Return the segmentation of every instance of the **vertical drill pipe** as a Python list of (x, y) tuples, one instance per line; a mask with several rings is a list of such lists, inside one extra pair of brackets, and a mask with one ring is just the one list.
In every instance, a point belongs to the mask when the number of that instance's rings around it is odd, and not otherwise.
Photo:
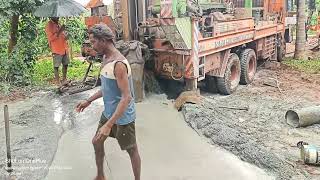
[(9, 121), (9, 116), (8, 107), (6, 104), (4, 107), (4, 112), (5, 128), (6, 143), (7, 151), (7, 162), (8, 172), (11, 172), (12, 171), (11, 156), (10, 140), (10, 136)]
[(120, 0), (120, 6), (122, 14), (122, 18), (123, 34), (123, 39), (126, 41), (128, 41), (132, 39), (132, 37), (130, 33), (129, 16), (128, 4), (128, 0)]

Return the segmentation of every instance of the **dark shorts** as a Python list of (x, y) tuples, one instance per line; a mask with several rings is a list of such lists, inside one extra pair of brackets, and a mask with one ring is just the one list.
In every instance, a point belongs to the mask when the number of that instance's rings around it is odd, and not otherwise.
[[(136, 143), (135, 126), (135, 122), (132, 122), (126, 125), (119, 125), (115, 124), (112, 128), (109, 137), (116, 138), (120, 146), (121, 150), (127, 150), (132, 148)], [(108, 120), (102, 113), (97, 130), (98, 131)]]
[(69, 58), (68, 54), (67, 53), (64, 55), (55, 54), (54, 52), (53, 57), (53, 63), (54, 67), (60, 67), (61, 64), (65, 65), (64, 66), (68, 65), (70, 61)]

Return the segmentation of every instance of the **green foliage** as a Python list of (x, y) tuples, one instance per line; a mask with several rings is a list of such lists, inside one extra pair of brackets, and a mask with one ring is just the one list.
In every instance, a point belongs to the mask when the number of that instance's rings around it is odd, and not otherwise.
[[(0, 36), (1, 34), (0, 43), (0, 54), (1, 58), (0, 65), (0, 78), (1, 90), (8, 91), (8, 84), (11, 86), (25, 86), (30, 84), (31, 77), (33, 65), (36, 60), (37, 54), (38, 53), (36, 45), (34, 41), (36, 38), (36, 23), (37, 25), (39, 20), (30, 14), (37, 6), (41, 5), (42, 1), (40, 0), (0, 0)], [(10, 19), (13, 15), (19, 15), (19, 25), (17, 37), (18, 41), (12, 53), (8, 54), (7, 50), (9, 41)]]
[(320, 60), (286, 60), (288, 61), (284, 61), (284, 65), (285, 64), (289, 66), (304, 72), (309, 73), (315, 74), (316, 73), (320, 73)]
[[(70, 64), (68, 70), (68, 79), (75, 80), (82, 80), (83, 76), (84, 76), (87, 69), (89, 65), (87, 62), (85, 62), (78, 60), (72, 60)], [(96, 67), (92, 73), (97, 74), (98, 70)]]
[[(17, 86), (38, 85), (45, 84), (53, 78), (53, 70), (52, 59), (40, 61), (37, 60), (39, 56), (47, 56), (51, 54), (51, 50), (49, 48), (45, 30), (48, 19), (37, 18), (32, 14), (36, 8), (42, 4), (45, 0), (0, 0), (0, 55), (1, 59), (0, 64), (0, 92), (7, 94), (12, 88)], [(72, 18), (67, 19), (61, 18), (61, 23), (66, 24), (66, 30), (69, 35), (69, 42), (71, 43), (73, 51), (79, 52), (84, 38), (85, 30), (84, 17)], [(10, 18), (14, 15), (19, 15), (19, 25), (17, 37), (18, 41), (11, 55), (9, 55), (7, 51), (9, 42), (10, 26)], [(68, 73), (68, 79), (81, 79), (85, 72), (87, 65), (79, 61), (72, 61)]]
[(25, 86), (30, 84), (30, 79), (31, 69), (32, 63), (26, 63), (25, 61), (26, 55), (26, 51), (28, 51), (27, 47), (24, 46), (24, 44), (18, 43), (12, 54), (10, 56), (6, 55), (2, 55), (2, 58), (0, 62), (0, 80), (1, 82), (5, 82), (15, 86)]
[[(48, 21), (47, 19), (42, 19), (35, 17), (32, 13), (44, 0), (0, 0), (0, 55), (1, 59), (0, 64), (0, 91), (9, 91), (8, 85), (13, 86), (24, 86), (32, 84), (36, 84), (40, 81), (45, 80), (49, 80), (53, 75), (52, 61), (45, 61), (39, 68), (39, 62), (34, 66), (39, 56), (47, 56), (52, 53), (49, 48), (45, 31), (45, 27)], [(82, 43), (85, 31), (84, 18), (72, 18), (65, 21), (66, 26), (70, 36), (70, 41), (73, 45), (73, 49), (79, 51)], [(10, 17), (13, 15), (19, 15), (19, 25), (17, 37), (18, 41), (11, 55), (7, 52), (9, 40), (10, 22)], [(71, 67), (70, 74), (70, 78), (73, 79), (83, 75), (84, 71), (78, 72), (73, 72)], [(36, 83), (32, 83), (32, 80), (36, 80)], [(80, 68), (82, 70), (78, 65), (76, 68)], [(40, 77), (41, 74), (44, 77)], [(64, 21), (62, 17), (62, 22)]]
[[(52, 59), (42, 59), (44, 60), (40, 60), (35, 64), (34, 68), (34, 72), (32, 78), (32, 82), (36, 85), (42, 85), (47, 84), (53, 80), (54, 76), (53, 67), (53, 63)], [(68, 68), (68, 79), (73, 80), (82, 80), (88, 66), (88, 63), (78, 60), (72, 60)], [(98, 68), (95, 68), (94, 72), (92, 72), (96, 74), (98, 72)], [(61, 76), (61, 69), (60, 67), (60, 78)]]
[[(1, 82), (16, 86), (25, 86), (31, 84), (31, 76), (34, 64), (37, 59), (38, 54), (38, 50), (37, 45), (35, 42), (37, 31), (36, 26), (39, 20), (30, 14), (26, 14), (19, 19), (18, 42), (13, 51), (11, 55), (7, 54), (7, 48), (8, 40), (6, 38), (0, 39), (1, 43), (1, 49), (0, 53), (1, 57), (0, 66), (0, 80)], [(0, 31), (1, 34), (7, 35), (3, 37), (8, 37), (8, 26), (3, 26)], [(9, 24), (8, 20), (7, 22), (3, 24)]]
[(51, 52), (48, 44), (47, 37), (45, 32), (45, 28), (48, 21), (47, 19), (42, 19), (37, 25), (37, 36), (35, 42), (37, 46), (39, 53), (40, 57), (42, 55), (47, 56), (51, 54)]
[(11, 91), (12, 87), (11, 85), (10, 87), (10, 84), (4, 82), (0, 82), (0, 92), (5, 95), (9, 95)]
[(20, 46), (19, 46), (15, 48), (20, 48), (20, 52), (24, 54), (23, 55), (22, 59), (26, 64), (28, 68), (32, 68), (35, 61), (36, 61), (39, 54), (39, 48), (37, 43), (37, 25), (40, 21), (40, 19), (36, 18), (32, 15), (30, 14), (26, 14), (28, 15), (21, 16), (19, 23), (19, 32), (20, 36), (19, 41)]
[(66, 30), (68, 34), (69, 38), (69, 39), (72, 43), (73, 44), (77, 45), (81, 45), (83, 42), (86, 31), (86, 27), (84, 22), (84, 18), (82, 17), (74, 17), (76, 18), (62, 19), (62, 24), (63, 22), (66, 26)]
[(34, 11), (36, 7), (41, 5), (44, 1), (45, 0), (0, 0), (0, 17), (9, 17), (13, 15), (21, 15), (25, 13), (30, 13)]
[(9, 30), (8, 32), (9, 26), (10, 26), (9, 21), (5, 21), (3, 20), (0, 24), (0, 54), (2, 55), (7, 52), (7, 47), (9, 39)]
[(34, 70), (32, 78), (32, 82), (37, 85), (46, 84), (50, 81), (52, 81), (54, 73), (53, 68), (53, 64), (52, 59), (47, 59), (43, 60), (39, 60), (38, 63), (37, 61), (34, 67)]

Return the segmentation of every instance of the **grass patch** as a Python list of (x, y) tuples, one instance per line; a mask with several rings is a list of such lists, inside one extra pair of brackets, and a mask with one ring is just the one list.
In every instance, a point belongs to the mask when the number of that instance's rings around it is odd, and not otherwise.
[[(53, 80), (54, 78), (53, 61), (51, 58), (49, 59), (38, 60), (34, 67), (34, 72), (32, 77), (32, 81), (34, 85), (46, 85), (50, 84)], [(70, 65), (69, 63), (67, 78), (70, 80), (81, 80), (83, 77), (85, 73), (88, 66), (88, 63), (80, 60), (74, 59), (75, 60), (71, 60)], [(60, 66), (60, 79), (62, 76), (62, 71)], [(98, 70), (96, 69), (95, 68), (93, 73), (97, 73)]]
[(315, 74), (320, 73), (320, 60), (298, 60), (290, 59), (283, 62), (283, 63), (289, 66), (294, 68), (295, 69), (308, 73)]
[(9, 95), (12, 89), (12, 86), (8, 83), (4, 82), (0, 82), (0, 94), (5, 96)]

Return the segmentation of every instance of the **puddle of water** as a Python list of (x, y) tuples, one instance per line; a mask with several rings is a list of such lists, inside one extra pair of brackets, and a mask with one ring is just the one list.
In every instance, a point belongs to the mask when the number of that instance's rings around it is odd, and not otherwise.
[(61, 123), (63, 115), (62, 107), (62, 103), (59, 99), (55, 99), (54, 101), (53, 99), (53, 104), (52, 104), (54, 108), (54, 119), (53, 119), (56, 124), (59, 125)]

